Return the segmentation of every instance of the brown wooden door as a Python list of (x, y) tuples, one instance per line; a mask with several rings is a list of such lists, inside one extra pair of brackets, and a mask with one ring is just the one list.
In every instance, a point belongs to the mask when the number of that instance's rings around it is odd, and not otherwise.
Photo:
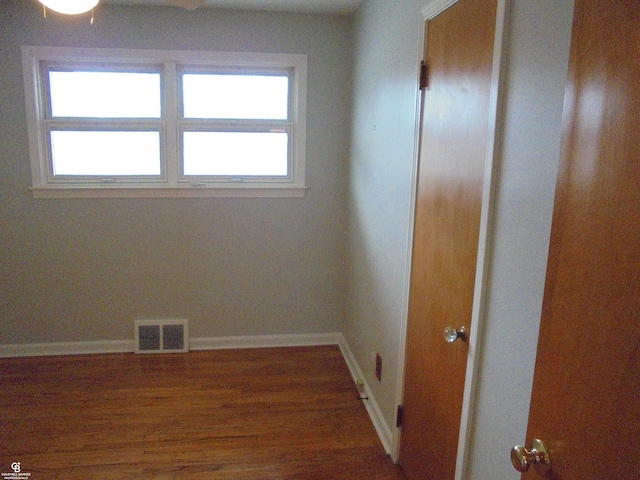
[(429, 74), (428, 86), (423, 95), (422, 126), (413, 246), (406, 357), (404, 401), (404, 419), (401, 432), (400, 463), (409, 479), (449, 480), (454, 478), (468, 348), (467, 344), (460, 340), (447, 344), (443, 335), (445, 327), (470, 326), (473, 300), (488, 129), (496, 8), (496, 0), (461, 0), (428, 22), (425, 43)]
[[(564, 118), (563, 150), (557, 187), (544, 301), (529, 421), (526, 448), (535, 437), (541, 439), (550, 451), (553, 471), (546, 477), (556, 480), (636, 480), (640, 478), (640, 292), (640, 7), (636, 0), (576, 0)], [(522, 478), (537, 478), (538, 472), (533, 467)]]

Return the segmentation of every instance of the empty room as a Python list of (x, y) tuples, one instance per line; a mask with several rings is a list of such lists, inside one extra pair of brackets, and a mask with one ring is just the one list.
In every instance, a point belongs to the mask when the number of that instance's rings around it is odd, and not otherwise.
[[(625, 480), (638, 478), (638, 467), (619, 459), (640, 449), (638, 328), (640, 251), (638, 240), (640, 56), (640, 11), (632, 0), (81, 0), (0, 0), (0, 474), (6, 479), (281, 479), (472, 480), (536, 478)], [(610, 454), (573, 464), (587, 442), (606, 444)]]

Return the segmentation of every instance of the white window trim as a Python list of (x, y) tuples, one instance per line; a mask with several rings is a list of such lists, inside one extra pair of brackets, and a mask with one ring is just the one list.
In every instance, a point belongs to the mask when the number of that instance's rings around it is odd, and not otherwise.
[[(22, 55), (32, 180), (32, 193), (35, 198), (75, 198), (194, 197), (303, 197), (305, 192), (307, 65), (307, 56), (303, 54), (280, 54), (182, 51), (107, 49), (22, 46)], [(130, 182), (51, 182), (49, 172), (44, 107), (41, 89), (41, 65), (42, 61), (83, 62), (97, 62), (104, 61), (137, 64), (161, 65), (164, 71), (163, 84), (164, 91), (175, 93), (163, 95), (166, 122), (164, 132), (165, 165), (164, 178), (160, 181)], [(293, 70), (292, 94), (292, 177), (284, 182), (181, 182), (179, 176), (180, 160), (178, 127), (177, 82), (177, 69), (179, 65), (251, 68), (284, 68)]]

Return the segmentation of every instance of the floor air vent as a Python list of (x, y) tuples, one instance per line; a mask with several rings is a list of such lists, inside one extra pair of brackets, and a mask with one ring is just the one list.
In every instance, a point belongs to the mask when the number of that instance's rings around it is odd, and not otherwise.
[(187, 352), (189, 348), (188, 343), (188, 320), (135, 320), (135, 353), (172, 353)]

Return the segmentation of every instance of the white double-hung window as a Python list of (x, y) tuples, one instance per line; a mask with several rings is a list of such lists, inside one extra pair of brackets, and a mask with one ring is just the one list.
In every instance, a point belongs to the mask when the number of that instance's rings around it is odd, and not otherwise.
[(303, 196), (305, 187), (306, 89), (306, 56), (295, 54), (270, 54), (133, 50), (78, 49), (43, 47), (23, 47), (23, 62), (34, 196), (42, 197), (233, 196)]

